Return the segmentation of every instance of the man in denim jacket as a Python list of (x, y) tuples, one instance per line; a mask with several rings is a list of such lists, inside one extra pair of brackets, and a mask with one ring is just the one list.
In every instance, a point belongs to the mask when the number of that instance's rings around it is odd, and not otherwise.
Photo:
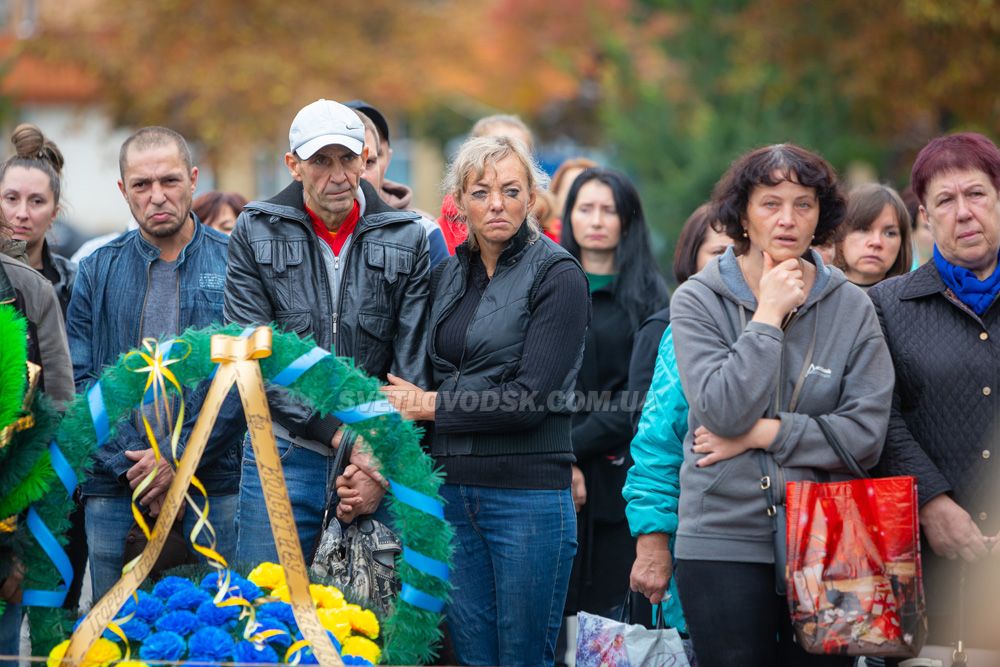
[[(190, 208), (198, 174), (185, 139), (172, 130), (149, 126), (133, 134), (121, 147), (119, 187), (139, 225), (93, 253), (81, 262), (66, 320), (77, 391), (85, 391), (120, 354), (138, 347), (144, 338), (167, 339), (191, 327), (200, 328), (222, 321), (228, 237), (201, 224)], [(118, 423), (114, 437), (96, 450), (96, 461), (82, 486), (94, 597), (99, 598), (120, 578), (126, 538), (133, 521), (130, 509), (131, 492), (156, 465), (138, 409), (131, 419)], [(228, 559), (235, 555), (235, 515), (239, 482), (238, 449), (245, 425), (235, 392), (225, 402), (196, 473), (210, 494), (210, 520), (217, 538), (216, 550)], [(138, 503), (155, 517), (173, 478), (168, 432), (157, 425), (153, 408), (143, 407), (156, 433), (164, 459)], [(206, 381), (185, 396), (185, 422), (180, 442), (183, 448), (209, 386)], [(189, 535), (197, 516), (192, 510), (184, 513), (185, 535)]]
[[(426, 312), (429, 277), (428, 240), (416, 213), (392, 210), (361, 177), (368, 151), (363, 123), (353, 110), (330, 100), (318, 100), (301, 109), (292, 122), (285, 161), (294, 182), (269, 200), (249, 202), (240, 216), (230, 240), (225, 299), (225, 320), (246, 326), (274, 322), (281, 328), (312, 338), (318, 346), (343, 357), (351, 357), (358, 368), (384, 381), (389, 372), (426, 387)], [(280, 388), (270, 388), (268, 394), (277, 443), (300, 540), (308, 561), (316, 546), (326, 505), (338, 473), (333, 467), (335, 448), (352, 444), (356, 436), (332, 415), (319, 414)], [(252, 447), (245, 441), (239, 512), (238, 561), (252, 563), (277, 557)], [(345, 521), (375, 511), (384, 492), (379, 475), (369, 466), (361, 447), (355, 445), (345, 477), (338, 516)]]

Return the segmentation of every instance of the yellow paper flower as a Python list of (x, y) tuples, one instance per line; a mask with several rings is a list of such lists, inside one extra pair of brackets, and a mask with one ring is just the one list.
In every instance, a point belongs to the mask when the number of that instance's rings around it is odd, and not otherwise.
[(350, 620), (350, 612), (342, 608), (336, 609), (325, 608), (317, 610), (318, 617), (323, 627), (334, 634), (338, 641), (342, 643), (351, 635), (352, 627)]
[(276, 587), (271, 591), (270, 595), (277, 598), (282, 601), (290, 603), (290, 593), (288, 588), (286, 584), (283, 584)]
[(115, 667), (150, 667), (144, 662), (138, 661), (134, 661), (133, 660), (116, 663)]
[(310, 584), (309, 588), (312, 599), (315, 605), (319, 608), (339, 608), (345, 606), (344, 597), (340, 590), (332, 586), (325, 586), (317, 584)]
[(247, 578), (250, 581), (261, 588), (272, 589), (286, 584), (285, 574), (281, 565), (270, 562), (265, 562), (260, 564), (251, 571)]
[(379, 634), (379, 623), (375, 614), (371, 611), (366, 609), (362, 610), (351, 609), (350, 612), (350, 622), (353, 629), (358, 632), (363, 634), (372, 639), (376, 639)]
[(377, 664), (380, 656), (381, 651), (377, 644), (366, 638), (357, 636), (353, 636), (343, 642), (341, 654), (345, 656), (349, 655), (361, 657), (367, 660), (373, 664)]
[[(83, 667), (103, 667), (123, 657), (117, 643), (100, 637), (93, 645), (79, 665)], [(62, 642), (52, 649), (47, 660), (47, 667), (62, 667), (62, 660), (71, 641), (67, 640)]]

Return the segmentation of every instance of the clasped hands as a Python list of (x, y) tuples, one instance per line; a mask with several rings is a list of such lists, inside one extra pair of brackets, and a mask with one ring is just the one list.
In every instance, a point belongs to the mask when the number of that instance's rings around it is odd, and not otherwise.
[[(336, 509), (337, 518), (348, 523), (358, 516), (375, 512), (389, 485), (377, 468), (377, 463), (363, 440), (358, 437), (351, 455), (349, 464), (335, 482), (340, 501)], [(391, 405), (398, 410), (405, 419), (416, 421), (433, 421), (437, 392), (428, 392), (392, 374), (387, 374), (388, 384), (380, 388)], [(332, 447), (339, 447), (342, 430), (334, 436)]]

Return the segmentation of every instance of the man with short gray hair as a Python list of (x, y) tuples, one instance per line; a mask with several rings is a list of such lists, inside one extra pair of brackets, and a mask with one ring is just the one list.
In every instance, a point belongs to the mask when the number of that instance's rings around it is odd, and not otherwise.
[[(247, 204), (230, 238), (225, 310), (226, 320), (246, 326), (272, 323), (316, 341), (317, 345), (342, 357), (351, 357), (357, 367), (385, 382), (388, 372), (426, 384), (426, 313), (429, 279), (427, 238), (414, 213), (395, 211), (382, 201), (373, 187), (361, 178), (368, 152), (363, 123), (354, 111), (336, 102), (320, 99), (299, 110), (291, 125), (285, 163), (294, 182), (270, 199)], [(279, 387), (268, 391), (276, 438), (301, 543), (309, 561), (319, 535), (327, 499), (333, 494), (337, 471), (332, 468), (337, 447), (352, 446), (358, 437), (333, 416), (317, 414)], [(242, 562), (274, 561), (277, 557), (251, 443), (245, 439), (239, 515), (238, 560)], [(338, 516), (345, 521), (374, 511), (384, 494), (383, 481), (369, 466), (362, 450), (354, 446), (348, 472), (353, 490), (343, 495)]]

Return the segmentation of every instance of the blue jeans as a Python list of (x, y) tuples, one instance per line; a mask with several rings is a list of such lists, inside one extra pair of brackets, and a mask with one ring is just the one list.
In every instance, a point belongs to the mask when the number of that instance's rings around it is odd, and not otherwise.
[(576, 518), (570, 490), (520, 490), (446, 484), (440, 488), (445, 502), (445, 516), (454, 528), (456, 541), (451, 580), (453, 586), (452, 599), (446, 610), (448, 628), (460, 665), (552, 666), (574, 557), (577, 549)]
[[(7, 603), (4, 613), (0, 618), (0, 655), (6, 655), (15, 656), (19, 655), (20, 643), (20, 631), (22, 623), (22, 606), (18, 604)], [(18, 661), (0, 660), (0, 667), (17, 667)]]
[[(334, 459), (281, 438), (275, 439), (305, 560), (309, 563), (318, 540), (327, 503), (334, 489), (335, 478)], [(238, 516), (237, 562), (242, 565), (254, 565), (264, 561), (277, 562), (278, 558), (252, 445), (248, 436), (244, 441), (244, 446)]]
[[(85, 521), (94, 601), (98, 600), (120, 579), (123, 565), (126, 536), (134, 520), (130, 508), (130, 497), (85, 496)], [(238, 496), (233, 494), (218, 496), (209, 496), (209, 519), (216, 532), (216, 551), (231, 563), (236, 553), (236, 537), (235, 520)], [(197, 514), (187, 507), (183, 519), (184, 535), (189, 536), (196, 522)], [(204, 531), (199, 537), (199, 544), (208, 545)], [(191, 495), (199, 500), (196, 492)], [(189, 543), (189, 549), (195, 553)]]

